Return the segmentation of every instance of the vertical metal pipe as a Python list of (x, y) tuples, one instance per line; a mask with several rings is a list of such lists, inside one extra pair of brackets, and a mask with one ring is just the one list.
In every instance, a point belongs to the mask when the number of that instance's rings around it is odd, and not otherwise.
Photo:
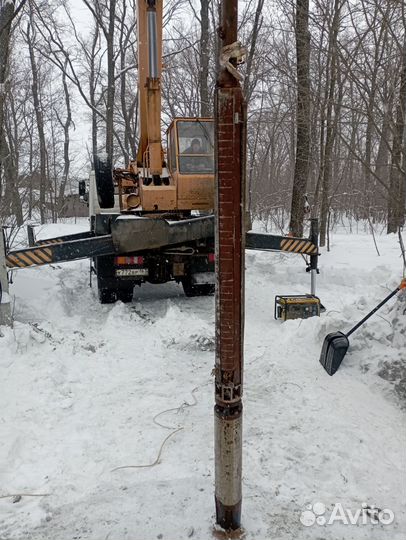
[[(242, 491), (241, 486), (242, 464), (242, 414), (244, 309), (244, 265), (245, 243), (244, 218), (245, 204), (245, 172), (246, 116), (245, 105), (239, 81), (223, 66), (219, 71), (215, 94), (215, 112), (217, 169), (216, 180), (216, 340), (215, 398), (215, 496), (217, 524), (227, 530), (240, 528), (241, 522)], [(223, 48), (237, 41), (238, 0), (223, 0), (220, 33)], [(235, 59), (230, 62), (235, 65)]]
[(8, 280), (7, 270), (5, 256), (5, 242), (4, 231), (0, 229), (0, 325), (12, 326), (11, 308), (9, 295)]
[[(161, 131), (161, 89), (160, 82), (161, 68), (160, 64), (162, 55), (162, 0), (147, 0), (146, 22), (147, 30), (148, 54), (148, 75), (146, 79), (147, 99), (146, 117), (145, 119), (147, 124), (148, 170), (147, 177), (144, 181), (146, 184), (150, 182), (151, 176), (155, 185), (161, 185), (162, 181), (162, 154)], [(143, 21), (138, 22), (140, 25)], [(142, 159), (144, 163), (144, 155)]]
[(158, 49), (157, 26), (156, 9), (149, 8), (147, 12), (148, 32), (149, 68), (149, 78), (159, 78), (158, 67)]
[(28, 226), (27, 224), (27, 230), (28, 244), (31, 248), (32, 247), (35, 245), (35, 241), (34, 226), (29, 224)]
[(315, 296), (316, 294), (316, 281), (317, 271), (313, 269), (310, 270), (311, 276), (311, 295)]
[[(319, 255), (317, 248), (317, 253), (310, 256), (310, 263), (311, 285), (311, 295), (316, 295), (316, 281), (318, 270), (318, 259)], [(312, 218), (310, 225), (310, 239), (318, 248), (319, 242), (319, 224), (317, 218)]]

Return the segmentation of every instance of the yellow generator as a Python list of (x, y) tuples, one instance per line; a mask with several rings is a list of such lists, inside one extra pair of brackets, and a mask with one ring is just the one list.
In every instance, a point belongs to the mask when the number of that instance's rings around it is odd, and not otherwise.
[(291, 319), (297, 319), (299, 318), (304, 319), (315, 316), (320, 316), (321, 305), (320, 300), (317, 296), (311, 295), (293, 295), (285, 296), (277, 295), (275, 298), (274, 318), (285, 321)]

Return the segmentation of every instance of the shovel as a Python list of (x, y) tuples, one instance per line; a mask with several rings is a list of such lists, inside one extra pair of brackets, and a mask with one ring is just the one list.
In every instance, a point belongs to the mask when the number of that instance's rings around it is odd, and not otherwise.
[(340, 366), (343, 359), (349, 347), (349, 336), (354, 332), (362, 325), (387, 302), (400, 290), (406, 288), (406, 279), (403, 279), (400, 285), (393, 291), (369, 313), (359, 322), (345, 334), (339, 331), (328, 334), (325, 338), (320, 357), (320, 362), (326, 371), (330, 376), (334, 375)]

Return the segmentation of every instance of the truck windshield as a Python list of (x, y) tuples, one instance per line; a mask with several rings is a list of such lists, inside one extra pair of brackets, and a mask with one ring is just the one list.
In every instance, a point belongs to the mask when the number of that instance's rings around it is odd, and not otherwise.
[(185, 174), (214, 174), (214, 137), (213, 122), (209, 121), (179, 121), (177, 124), (179, 151), (179, 172)]

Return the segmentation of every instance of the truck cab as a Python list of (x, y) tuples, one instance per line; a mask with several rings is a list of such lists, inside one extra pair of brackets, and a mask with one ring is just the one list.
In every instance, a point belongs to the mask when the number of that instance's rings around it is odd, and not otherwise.
[(214, 126), (213, 119), (207, 118), (176, 118), (172, 122), (167, 132), (167, 160), (171, 181), (177, 190), (177, 209), (182, 210), (189, 209), (210, 210), (214, 209)]

